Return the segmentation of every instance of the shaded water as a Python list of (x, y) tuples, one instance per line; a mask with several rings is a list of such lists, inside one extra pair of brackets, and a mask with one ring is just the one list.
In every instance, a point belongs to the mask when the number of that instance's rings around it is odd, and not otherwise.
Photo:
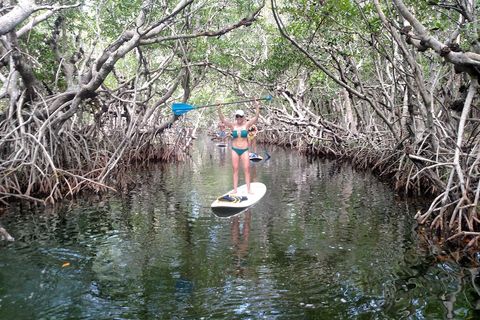
[(389, 188), (369, 176), (332, 162), (310, 161), (294, 153), (278, 149), (269, 149), (272, 159), (251, 166), (255, 179), (267, 184), (267, 194), (254, 208), (230, 218), (217, 218), (208, 207), (214, 198), (231, 188), (230, 152), (202, 139), (189, 163), (164, 166), (137, 174), (139, 184), (129, 194), (77, 201), (61, 208), (38, 211), (24, 206), (0, 216), (0, 220), (16, 239), (14, 243), (0, 243), (0, 319), (306, 319), (440, 319), (444, 318), (473, 319), (478, 315), (478, 296), (473, 286), (478, 284), (475, 270), (465, 270), (452, 263), (439, 263), (422, 253), (415, 236), (413, 215), (417, 207), (397, 199)]

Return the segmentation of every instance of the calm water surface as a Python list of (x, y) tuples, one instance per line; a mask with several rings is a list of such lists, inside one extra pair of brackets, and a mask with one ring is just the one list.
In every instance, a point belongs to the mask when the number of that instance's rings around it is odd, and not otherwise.
[(454, 264), (434, 261), (417, 242), (412, 216), (419, 207), (396, 198), (390, 189), (370, 176), (330, 161), (309, 161), (295, 153), (269, 147), (270, 160), (252, 165), (252, 174), (269, 188), (266, 195), (254, 208), (230, 218), (215, 217), (209, 206), (215, 197), (232, 188), (230, 151), (205, 140), (199, 141), (190, 162), (177, 165), (160, 166), (137, 174), (138, 185), (130, 192), (97, 199), (82, 199), (54, 209), (40, 210), (21, 205), (0, 216), (0, 220), (16, 239), (13, 243), (0, 243), (0, 319), (450, 319), (479, 319), (480, 300), (475, 288), (480, 286), (475, 270), (461, 268)]

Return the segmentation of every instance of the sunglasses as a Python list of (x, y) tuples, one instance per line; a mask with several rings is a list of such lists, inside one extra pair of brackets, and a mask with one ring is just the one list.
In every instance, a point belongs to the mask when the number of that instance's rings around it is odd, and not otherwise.
[(235, 115), (235, 118), (243, 118), (243, 116), (239, 115)]

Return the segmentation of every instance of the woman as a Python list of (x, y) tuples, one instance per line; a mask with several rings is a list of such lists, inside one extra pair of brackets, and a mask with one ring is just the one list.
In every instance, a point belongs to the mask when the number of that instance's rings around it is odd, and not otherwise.
[(217, 136), (219, 139), (221, 143), (225, 143), (226, 137), (227, 135), (225, 129), (225, 125), (221, 122), (220, 121), (218, 128), (219, 126), (219, 132), (218, 130)]
[(250, 186), (249, 155), (248, 148), (249, 143), (247, 138), (248, 134), (247, 128), (251, 127), (258, 119), (260, 106), (258, 101), (255, 101), (256, 112), (254, 117), (247, 122), (245, 118), (245, 114), (243, 110), (237, 110), (235, 113), (235, 121), (233, 122), (226, 121), (223, 114), (218, 107), (218, 113), (221, 121), (232, 130), (232, 157), (234, 193), (237, 193), (239, 167), (240, 163), (242, 164), (245, 176), (245, 181), (247, 185), (247, 192), (251, 195)]
[(252, 155), (256, 157), (257, 156), (256, 145), (256, 140), (255, 138), (257, 134), (258, 130), (255, 124), (253, 124), (248, 130), (248, 135), (249, 147)]

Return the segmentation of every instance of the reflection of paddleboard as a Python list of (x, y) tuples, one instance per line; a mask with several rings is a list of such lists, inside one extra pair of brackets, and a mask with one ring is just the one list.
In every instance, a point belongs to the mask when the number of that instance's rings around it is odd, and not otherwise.
[(214, 214), (218, 217), (223, 218), (228, 218), (237, 215), (246, 211), (250, 209), (248, 208), (234, 208), (216, 207), (212, 207), (212, 210)]
[(255, 153), (249, 153), (249, 159), (252, 161), (257, 162), (263, 160), (263, 157)]
[(237, 187), (237, 193), (233, 195), (233, 190), (223, 195), (216, 200), (211, 204), (211, 208), (216, 212), (224, 210), (239, 209), (241, 211), (255, 204), (265, 195), (266, 191), (266, 187), (263, 183), (255, 182), (251, 182), (250, 186), (252, 194), (247, 193), (247, 184)]

